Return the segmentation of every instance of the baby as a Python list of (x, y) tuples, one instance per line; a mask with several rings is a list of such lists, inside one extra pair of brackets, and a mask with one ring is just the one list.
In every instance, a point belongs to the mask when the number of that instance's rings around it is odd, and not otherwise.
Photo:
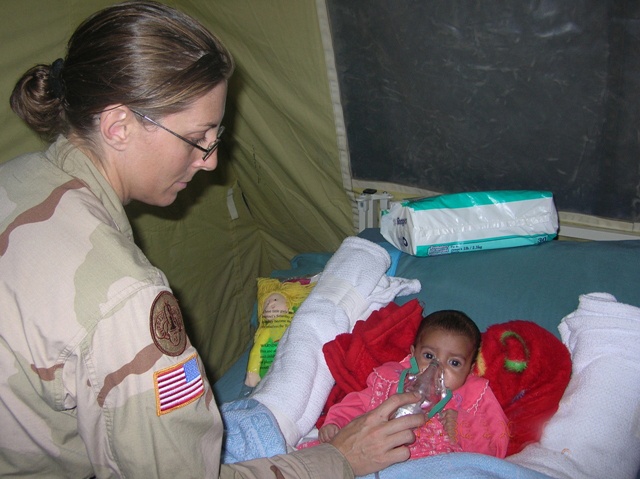
[(367, 388), (361, 391), (349, 393), (341, 402), (331, 407), (319, 432), (319, 442), (329, 442), (341, 428), (356, 417), (374, 408), (397, 391), (401, 373), (410, 366), (410, 359), (414, 357), (421, 372), (436, 358), (443, 368), (445, 386), (454, 393), (442, 411), (432, 418), (423, 426), (414, 431), (416, 439), (410, 446), (411, 458), (415, 458), (450, 452), (473, 452), (486, 454), (501, 458), (505, 458), (509, 437), (507, 418), (490, 388), (487, 380), (471, 374), (481, 343), (481, 334), (476, 324), (464, 313), (452, 310), (441, 310), (426, 316), (421, 322), (409, 355), (401, 362), (388, 362), (374, 369), (367, 379)]

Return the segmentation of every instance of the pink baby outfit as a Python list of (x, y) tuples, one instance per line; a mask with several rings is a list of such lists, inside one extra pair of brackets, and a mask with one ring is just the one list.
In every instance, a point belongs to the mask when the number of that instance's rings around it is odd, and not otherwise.
[[(458, 411), (457, 422), (457, 443), (452, 443), (436, 415), (423, 426), (415, 430), (416, 440), (410, 447), (411, 458), (416, 458), (450, 452), (476, 452), (501, 458), (505, 457), (509, 439), (508, 422), (506, 416), (491, 389), (486, 379), (471, 374), (462, 386), (453, 392), (453, 396), (444, 409), (454, 409)], [(400, 375), (403, 370), (409, 367), (410, 356), (401, 362), (388, 362), (374, 369), (367, 379), (367, 388), (361, 391), (348, 393), (341, 402), (332, 406), (328, 412), (324, 424), (335, 424), (341, 428), (357, 417), (379, 405), (391, 395), (396, 393)]]

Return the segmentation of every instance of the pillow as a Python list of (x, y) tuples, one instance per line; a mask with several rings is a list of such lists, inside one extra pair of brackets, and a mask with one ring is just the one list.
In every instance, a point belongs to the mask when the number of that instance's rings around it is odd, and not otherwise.
[(508, 456), (520, 451), (529, 443), (537, 442), (541, 437), (544, 423), (550, 419), (556, 411), (562, 396), (569, 382), (571, 371), (571, 360), (569, 352), (565, 345), (550, 332), (533, 322), (520, 320), (516, 320), (490, 326), (482, 335), (482, 342), (475, 368), (475, 372), (489, 381), (492, 390), (509, 421), (510, 433), (510, 440), (507, 451)]
[(631, 478), (636, 474), (640, 465), (640, 347), (640, 308), (617, 302), (613, 295), (606, 293), (593, 293), (580, 296), (577, 310), (565, 317), (559, 327), (562, 339), (571, 352), (573, 364), (572, 376), (556, 414), (548, 422), (539, 443), (529, 445), (521, 452), (506, 459), (512, 462), (558, 478)]

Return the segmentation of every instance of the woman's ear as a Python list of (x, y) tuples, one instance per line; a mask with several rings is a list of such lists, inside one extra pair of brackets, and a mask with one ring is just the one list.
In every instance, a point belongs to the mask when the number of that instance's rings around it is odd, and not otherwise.
[(100, 133), (105, 143), (120, 152), (130, 141), (132, 132), (136, 121), (135, 116), (129, 108), (123, 105), (115, 105), (109, 107), (100, 113)]

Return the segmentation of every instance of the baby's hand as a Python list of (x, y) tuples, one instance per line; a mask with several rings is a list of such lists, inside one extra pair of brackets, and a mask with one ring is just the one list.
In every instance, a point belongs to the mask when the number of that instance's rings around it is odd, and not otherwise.
[(319, 430), (318, 436), (321, 443), (329, 442), (333, 439), (340, 429), (337, 425), (333, 424), (327, 424), (322, 426)]
[(448, 436), (452, 443), (457, 443), (457, 418), (458, 412), (452, 409), (448, 409), (439, 413), (438, 414), (438, 418), (442, 424)]

